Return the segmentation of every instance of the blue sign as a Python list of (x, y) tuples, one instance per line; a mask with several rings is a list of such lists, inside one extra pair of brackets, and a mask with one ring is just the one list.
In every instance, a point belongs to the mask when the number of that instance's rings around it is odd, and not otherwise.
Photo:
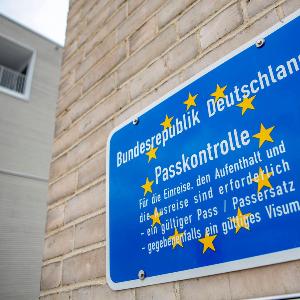
[(299, 37), (300, 17), (296, 14), (273, 28), (182, 85), (139, 114), (137, 119), (128, 121), (112, 133), (108, 142), (107, 152), (108, 162), (107, 169), (107, 280), (114, 290), (207, 275), (271, 264), (300, 258), (300, 191), (300, 42)]

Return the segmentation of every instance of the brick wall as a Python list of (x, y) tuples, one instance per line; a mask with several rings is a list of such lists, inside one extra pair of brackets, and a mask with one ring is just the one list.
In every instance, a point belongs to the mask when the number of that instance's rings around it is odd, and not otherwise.
[(41, 300), (91, 299), (233, 299), (299, 292), (300, 272), (300, 261), (201, 278), (117, 292), (113, 292), (106, 284), (105, 273), (105, 147), (108, 134), (114, 127), (195, 74), (268, 28), (300, 7), (300, 0), (107, 0), (71, 0), (69, 12), (66, 45), (64, 50), (59, 99), (57, 105), (55, 136), (50, 176), (48, 207), (41, 285)]

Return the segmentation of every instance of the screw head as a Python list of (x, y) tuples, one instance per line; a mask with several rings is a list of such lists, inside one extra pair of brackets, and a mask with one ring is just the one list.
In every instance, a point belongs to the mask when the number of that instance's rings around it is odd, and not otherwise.
[(137, 116), (136, 118), (134, 118), (133, 122), (132, 120), (133, 125), (137, 125), (139, 122), (139, 120)]
[(259, 48), (263, 47), (265, 43), (265, 39), (262, 38), (256, 41), (256, 47)]
[(145, 278), (145, 274), (144, 270), (140, 270), (138, 273), (138, 277), (140, 280), (144, 280)]

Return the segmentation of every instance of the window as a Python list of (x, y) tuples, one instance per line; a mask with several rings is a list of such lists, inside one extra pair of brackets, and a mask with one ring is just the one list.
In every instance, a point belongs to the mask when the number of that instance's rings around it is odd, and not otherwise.
[(33, 66), (35, 54), (34, 51), (19, 44), (5, 37), (0, 36), (0, 91), (4, 92), (17, 97), (24, 99), (29, 99), (33, 69)]

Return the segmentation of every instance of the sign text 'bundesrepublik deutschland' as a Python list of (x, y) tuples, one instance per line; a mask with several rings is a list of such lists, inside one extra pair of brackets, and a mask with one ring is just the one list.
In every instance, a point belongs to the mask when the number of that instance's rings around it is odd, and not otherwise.
[[(295, 18), (265, 34), (265, 40), (258, 45), (254, 42), (233, 53), (230, 58), (192, 79), (138, 116), (138, 122), (129, 121), (113, 132), (108, 143), (108, 191), (107, 213), (108, 227), (107, 264), (108, 281), (112, 287), (118, 289), (231, 271), (300, 258), (299, 250), (300, 242), (300, 196), (300, 38), (300, 17)], [(145, 275), (145, 279), (137, 277), (141, 270)]]

